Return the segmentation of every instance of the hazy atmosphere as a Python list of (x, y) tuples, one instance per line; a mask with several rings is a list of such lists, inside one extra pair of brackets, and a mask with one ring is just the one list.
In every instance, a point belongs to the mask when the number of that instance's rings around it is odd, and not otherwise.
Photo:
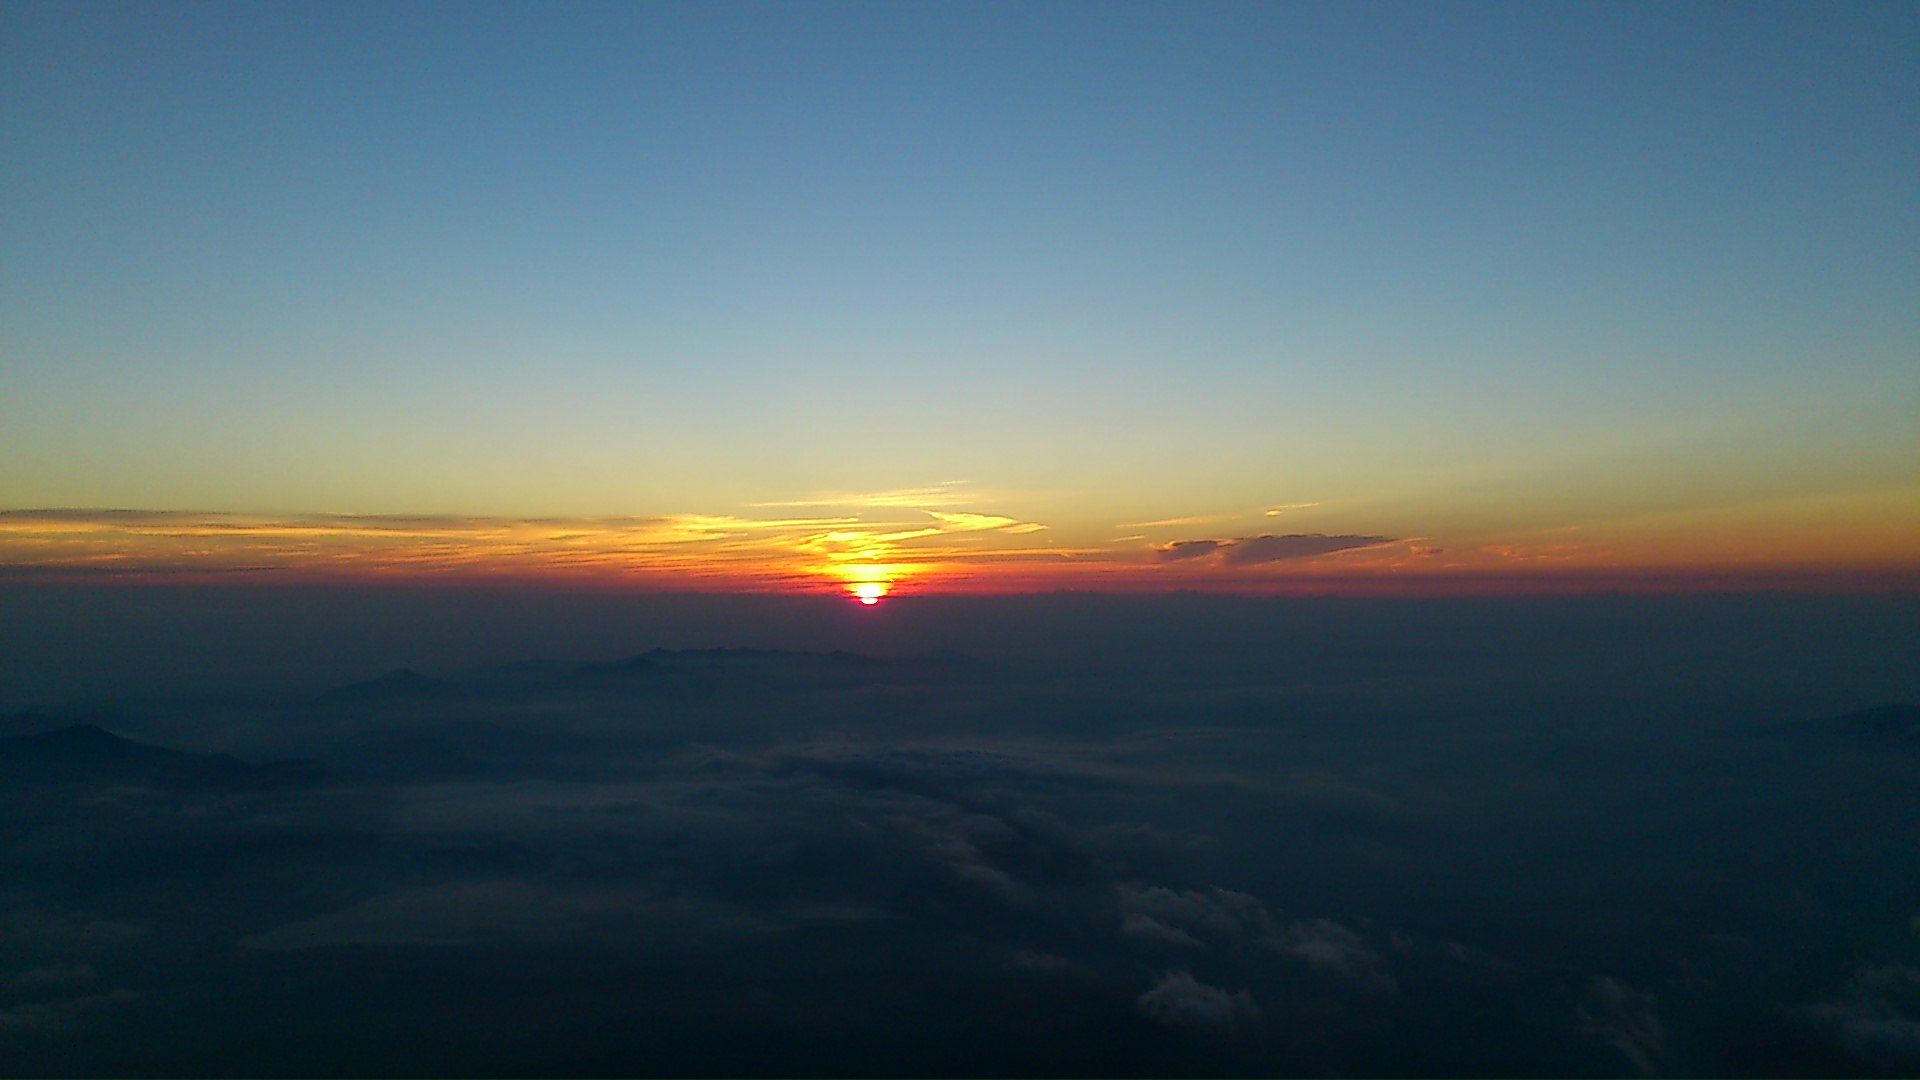
[(1920, 1053), (1920, 10), (1911, 4), (0, 3), (0, 1074), (57, 1076), (1194, 1075), (1913, 1076)]

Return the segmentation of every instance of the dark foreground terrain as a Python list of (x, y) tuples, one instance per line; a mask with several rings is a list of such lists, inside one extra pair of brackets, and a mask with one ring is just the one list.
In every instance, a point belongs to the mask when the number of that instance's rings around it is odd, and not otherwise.
[[(7, 1075), (544, 1074), (1618, 1074), (1909, 1075), (1920, 1068), (1920, 715), (1902, 695), (1914, 604), (1852, 609), (1608, 601), (1555, 609), (1306, 605), (1279, 616), (1241, 602), (1058, 600), (1052, 623), (1009, 617), (1006, 633), (943, 639), (894, 610), (891, 639), (829, 621), (739, 637), (783, 648), (652, 648), (714, 632), (652, 623), (568, 659), (455, 661), (331, 682), (253, 673), (230, 684), (17, 696), (0, 722), (0, 1069)], [(52, 624), (36, 655), (145, 624)], [(948, 626), (994, 625), (978, 607), (952, 611)], [(435, 654), (374, 641), (400, 661)]]

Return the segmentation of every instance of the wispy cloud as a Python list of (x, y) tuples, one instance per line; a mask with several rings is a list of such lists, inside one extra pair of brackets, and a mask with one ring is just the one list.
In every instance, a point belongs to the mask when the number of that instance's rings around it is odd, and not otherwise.
[(1380, 546), (1396, 542), (1394, 538), (1385, 536), (1306, 534), (1273, 535), (1264, 534), (1235, 541), (1223, 549), (1222, 561), (1230, 565), (1246, 565), (1313, 557), (1343, 551)]
[(1252, 518), (1256, 514), (1267, 517), (1276, 517), (1286, 512), (1321, 506), (1317, 501), (1271, 505), (1263, 508), (1237, 510), (1233, 512), (1189, 515), (1120, 523), (1114, 527), (1121, 529), (1177, 528), (1218, 523)]
[(1623, 588), (1657, 591), (1768, 587), (1911, 590), (1911, 575), (1756, 569), (1749, 573), (1631, 561), (1630, 554), (1551, 538), (1529, 544), (1477, 538), (1465, 544), (1422, 533), (1270, 533), (1199, 536), (1144, 532), (1100, 539), (1020, 518), (987, 504), (962, 507), (884, 507), (829, 514), (684, 513), (647, 516), (508, 517), (483, 515), (265, 514), (107, 508), (0, 509), (0, 577), (18, 580), (165, 578), (171, 580), (289, 577), (305, 580), (572, 582), (585, 587), (678, 590), (836, 589), (865, 580), (960, 591), (1199, 588), (1236, 590), (1290, 588), (1363, 592), (1578, 592)]
[(863, 515), (753, 517), (736, 514), (516, 518), (453, 515), (243, 514), (214, 512), (62, 508), (0, 511), (0, 567), (17, 574), (228, 574), (236, 571), (368, 575), (608, 575), (696, 588), (702, 581), (771, 584), (834, 578), (839, 568), (862, 563), (866, 573), (909, 576), (924, 564), (1059, 558), (1058, 550), (1011, 547), (1004, 538), (1040, 532), (1046, 525), (978, 511), (920, 509), (921, 521), (869, 520)]
[(1215, 553), (1231, 541), (1202, 539), (1186, 541), (1176, 541), (1153, 548), (1155, 561), (1170, 562), (1206, 557)]
[(1153, 561), (1167, 563), (1212, 557), (1218, 565), (1236, 567), (1264, 564), (1288, 560), (1307, 559), (1344, 551), (1376, 547), (1398, 542), (1394, 537), (1350, 534), (1291, 534), (1283, 535), (1263, 534), (1258, 536), (1220, 539), (1213, 538), (1175, 541), (1151, 548)]
[(1145, 521), (1119, 523), (1116, 527), (1123, 529), (1180, 527), (1215, 523), (1232, 519), (1233, 515), (1221, 514), (1211, 514), (1168, 518)]
[(1016, 534), (1036, 532), (1045, 529), (1045, 525), (1029, 522), (1023, 522), (1004, 516), (959, 512), (944, 512), (928, 510), (924, 511), (951, 530), (968, 531), (1001, 530)]
[(753, 508), (818, 507), (895, 508), (919, 508), (962, 505), (979, 502), (988, 496), (967, 490), (969, 486), (966, 481), (947, 481), (922, 487), (883, 490), (871, 492), (828, 492), (816, 493), (799, 499), (754, 503)]

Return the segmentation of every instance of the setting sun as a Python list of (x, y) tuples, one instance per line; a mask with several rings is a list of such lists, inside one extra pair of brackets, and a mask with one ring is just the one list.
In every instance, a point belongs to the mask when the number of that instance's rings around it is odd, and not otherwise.
[(887, 593), (889, 588), (886, 584), (878, 582), (863, 582), (852, 586), (850, 590), (853, 596), (864, 605), (876, 605)]

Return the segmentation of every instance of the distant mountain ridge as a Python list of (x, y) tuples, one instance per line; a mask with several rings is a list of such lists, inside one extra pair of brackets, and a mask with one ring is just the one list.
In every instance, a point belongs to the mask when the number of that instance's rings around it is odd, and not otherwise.
[(101, 783), (138, 786), (183, 787), (280, 787), (323, 780), (325, 769), (313, 762), (289, 760), (256, 765), (226, 754), (201, 754), (131, 740), (87, 722), (25, 735), (0, 738), (0, 778), (23, 783)]
[(312, 699), (317, 706), (379, 706), (456, 700), (491, 693), (574, 690), (599, 693), (656, 688), (663, 691), (728, 685), (737, 679), (757, 678), (809, 682), (864, 678), (954, 679), (980, 675), (992, 667), (964, 654), (947, 651), (888, 658), (843, 651), (814, 652), (741, 647), (674, 650), (658, 647), (620, 660), (595, 661), (529, 660), (476, 668), (444, 679), (401, 667), (374, 678), (338, 687)]
[(1900, 745), (1920, 749), (1920, 706), (1902, 703), (1896, 703), (1859, 710), (1838, 716), (1800, 722), (1793, 727), (1804, 733), (1866, 744)]
[(372, 679), (345, 685), (319, 695), (318, 701), (329, 704), (338, 703), (377, 702), (442, 697), (459, 694), (464, 690), (458, 683), (429, 676), (409, 668), (396, 668)]

